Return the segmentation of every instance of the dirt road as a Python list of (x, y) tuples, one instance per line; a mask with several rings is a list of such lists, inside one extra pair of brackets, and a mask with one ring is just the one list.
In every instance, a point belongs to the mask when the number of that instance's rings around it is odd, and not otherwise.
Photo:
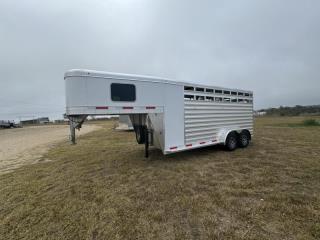
[[(68, 144), (69, 136), (69, 126), (65, 125), (50, 125), (46, 126), (39, 126), (27, 127), (15, 129), (8, 129), (0, 131), (0, 174), (2, 174), (13, 170), (23, 165), (36, 163), (40, 160), (42, 155), (51, 147), (57, 142), (64, 141)], [(94, 130), (99, 127), (92, 125), (84, 125), (81, 130), (76, 132), (77, 136), (78, 137)]]

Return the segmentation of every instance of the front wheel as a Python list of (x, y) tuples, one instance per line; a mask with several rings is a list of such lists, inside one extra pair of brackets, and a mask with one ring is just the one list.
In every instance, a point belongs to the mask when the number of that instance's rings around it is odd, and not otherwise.
[(238, 144), (238, 137), (236, 133), (232, 132), (228, 134), (226, 141), (225, 146), (227, 150), (232, 151), (236, 149)]

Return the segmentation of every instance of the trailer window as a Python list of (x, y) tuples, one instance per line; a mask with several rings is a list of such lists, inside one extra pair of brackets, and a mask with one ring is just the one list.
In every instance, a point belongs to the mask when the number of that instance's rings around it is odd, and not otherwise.
[(189, 91), (194, 91), (194, 87), (190, 86), (184, 86), (184, 90)]
[(184, 99), (189, 100), (193, 100), (194, 99), (194, 95), (184, 95)]
[(196, 100), (205, 100), (205, 97), (203, 96), (196, 96)]
[(126, 84), (112, 83), (111, 86), (111, 97), (112, 101), (125, 101), (132, 102), (136, 100), (136, 92), (135, 85), (131, 84)]
[(197, 86), (196, 91), (203, 92), (204, 92), (204, 88), (200, 88), (198, 87)]
[(206, 99), (208, 101), (214, 101), (214, 97), (211, 97), (207, 96)]

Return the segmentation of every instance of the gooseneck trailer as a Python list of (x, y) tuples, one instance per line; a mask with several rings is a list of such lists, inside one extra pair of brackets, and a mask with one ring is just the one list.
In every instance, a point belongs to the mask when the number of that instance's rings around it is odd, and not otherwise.
[(247, 147), (253, 135), (253, 93), (249, 91), (203, 85), (191, 83), (174, 81), (166, 79), (153, 77), (86, 70), (70, 70), (65, 73), (66, 99), (66, 113), (70, 121), (71, 141), (75, 144), (75, 129), (79, 129), (88, 115), (129, 115), (139, 144), (145, 144), (145, 152), (147, 158), (149, 144), (161, 150), (164, 154), (168, 154), (212, 145), (221, 144), (225, 145), (227, 149), (233, 150), (239, 147)]

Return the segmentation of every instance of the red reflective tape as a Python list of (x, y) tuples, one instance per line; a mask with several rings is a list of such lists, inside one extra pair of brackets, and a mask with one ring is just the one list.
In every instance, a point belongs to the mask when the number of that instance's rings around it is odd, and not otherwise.
[(185, 146), (190, 147), (192, 146), (192, 144), (188, 144)]
[(103, 109), (108, 109), (108, 107), (106, 106), (97, 106), (96, 109), (100, 109), (98, 110)]
[(133, 107), (126, 106), (124, 107), (122, 108), (124, 109), (133, 109)]
[(157, 107), (153, 106), (146, 106), (146, 109), (155, 109)]
[(173, 147), (170, 147), (170, 151), (171, 150), (177, 149), (177, 146)]
[(205, 144), (207, 142), (200, 142), (200, 144)]

